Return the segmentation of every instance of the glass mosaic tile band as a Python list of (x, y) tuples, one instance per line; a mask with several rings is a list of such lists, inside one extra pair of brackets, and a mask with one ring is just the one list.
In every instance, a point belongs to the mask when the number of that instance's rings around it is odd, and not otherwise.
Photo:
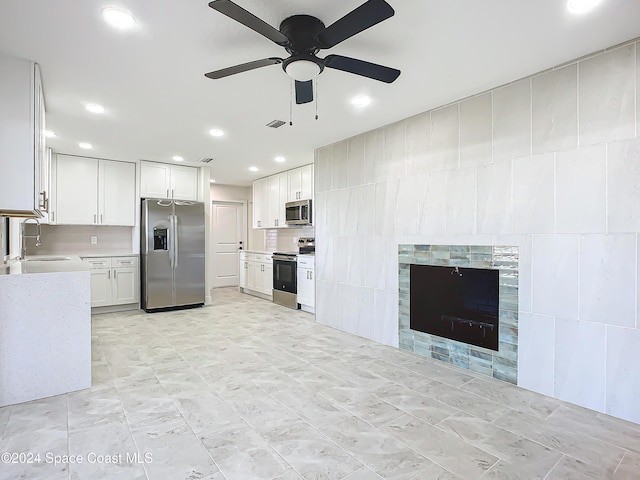
[[(438, 245), (417, 245), (401, 244), (398, 248), (399, 300), (399, 345), (401, 349), (432, 358), (515, 384), (517, 383), (518, 339), (518, 271), (519, 254), (517, 246)], [(496, 351), (417, 331), (410, 329), (410, 264), (494, 269), (499, 271), (499, 350)]]

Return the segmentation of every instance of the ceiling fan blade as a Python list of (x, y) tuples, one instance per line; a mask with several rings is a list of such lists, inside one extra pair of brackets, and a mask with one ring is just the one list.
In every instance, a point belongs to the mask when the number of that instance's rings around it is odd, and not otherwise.
[(289, 40), (285, 35), (275, 28), (241, 7), (237, 5), (229, 0), (214, 0), (209, 3), (209, 7), (244, 25), (274, 42), (280, 45), (286, 44)]
[(325, 67), (331, 68), (366, 77), (387, 83), (391, 83), (397, 79), (401, 72), (400, 70), (348, 57), (337, 55), (329, 55), (324, 60)]
[(309, 103), (313, 101), (313, 80), (307, 81), (295, 81), (296, 100), (296, 104), (302, 104)]
[(257, 60), (234, 66), (211, 72), (205, 74), (206, 77), (212, 79), (218, 79), (239, 73), (275, 64), (282, 63), (283, 59), (272, 57), (264, 59)]
[(326, 49), (330, 48), (347, 39), (393, 16), (395, 12), (391, 6), (384, 0), (369, 0), (323, 30), (318, 36), (318, 47)]

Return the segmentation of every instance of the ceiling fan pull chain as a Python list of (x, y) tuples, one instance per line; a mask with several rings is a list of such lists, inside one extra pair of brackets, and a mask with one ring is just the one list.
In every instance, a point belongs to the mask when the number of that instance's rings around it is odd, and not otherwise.
[(314, 85), (315, 83), (315, 92), (314, 96), (315, 102), (315, 120), (318, 120), (318, 83), (319, 81), (317, 76), (315, 79)]
[(294, 125), (293, 124), (292, 119), (292, 113), (293, 109), (292, 107), (293, 103), (294, 87), (294, 83), (295, 81), (292, 77), (290, 85), (290, 126)]

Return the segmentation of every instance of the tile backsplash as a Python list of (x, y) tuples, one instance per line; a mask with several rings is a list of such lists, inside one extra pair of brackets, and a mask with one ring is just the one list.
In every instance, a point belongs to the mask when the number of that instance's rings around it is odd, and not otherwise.
[[(27, 240), (27, 255), (92, 254), (123, 254), (132, 252), (132, 243), (133, 227), (113, 227), (50, 225), (42, 225), (41, 247), (35, 247), (33, 241)], [(28, 234), (35, 232), (35, 225), (28, 224)], [(91, 236), (97, 236), (97, 244), (91, 245)]]

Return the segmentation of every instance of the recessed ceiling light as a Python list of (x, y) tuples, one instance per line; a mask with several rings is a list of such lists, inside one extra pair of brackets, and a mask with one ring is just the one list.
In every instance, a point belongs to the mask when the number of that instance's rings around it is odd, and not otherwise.
[(250, 167), (249, 170), (253, 172), (257, 172), (258, 170), (258, 168), (254, 166)]
[(177, 156), (174, 156), (171, 158), (175, 161), (181, 162), (185, 160), (184, 159), (182, 156), (175, 155)]
[(98, 114), (101, 114), (105, 112), (105, 108), (102, 105), (90, 103), (91, 104), (86, 104), (85, 108), (86, 108), (87, 111)]
[(45, 130), (44, 132), (44, 136), (48, 138), (52, 138), (57, 136), (56, 135), (53, 131), (49, 130)]
[(93, 148), (91, 144), (89, 143), (84, 142), (80, 142), (79, 144), (78, 142), (78, 146), (83, 149), (91, 149)]
[(567, 5), (567, 9), (572, 13), (577, 14), (581, 14), (586, 13), (594, 9), (602, 0), (568, 0)]
[(355, 106), (360, 108), (368, 106), (371, 102), (371, 98), (369, 96), (365, 95), (360, 95), (353, 97), (351, 100), (351, 104)]
[(102, 10), (102, 14), (104, 19), (107, 23), (113, 27), (118, 29), (125, 30), (131, 28), (135, 25), (135, 18), (128, 12), (112, 7), (107, 7)]
[(214, 137), (221, 137), (224, 135), (224, 131), (223, 131), (219, 129), (211, 129), (209, 132), (210, 135)]
[(281, 156), (276, 156), (274, 160), (278, 163), (284, 163), (286, 161), (285, 157)]

